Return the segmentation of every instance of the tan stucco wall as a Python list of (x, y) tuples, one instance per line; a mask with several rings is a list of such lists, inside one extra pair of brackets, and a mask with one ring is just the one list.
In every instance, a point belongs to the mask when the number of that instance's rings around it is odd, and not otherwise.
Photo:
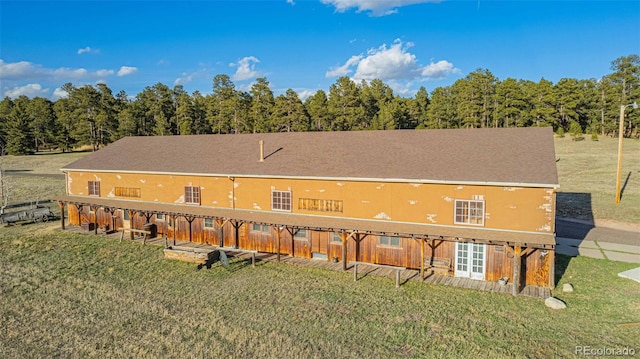
[[(67, 190), (69, 195), (88, 196), (88, 181), (100, 180), (101, 197), (169, 203), (184, 203), (184, 186), (201, 186), (201, 206), (228, 208), (245, 209), (271, 211), (271, 190), (290, 190), (292, 194), (292, 213), (367, 219), (372, 220), (448, 225), (454, 225), (454, 199), (468, 200), (479, 198), (485, 200), (485, 228), (490, 228), (549, 233), (554, 233), (555, 195), (554, 189), (496, 186), (400, 183), (247, 178), (208, 177), (166, 175), (69, 172)], [(298, 210), (298, 198), (343, 200), (343, 213)], [(141, 198), (129, 198), (115, 197), (115, 187), (141, 188)]]

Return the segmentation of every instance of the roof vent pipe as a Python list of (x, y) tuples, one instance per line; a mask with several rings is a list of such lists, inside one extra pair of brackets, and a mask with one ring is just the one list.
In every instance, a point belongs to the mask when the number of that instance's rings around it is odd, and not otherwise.
[(260, 157), (259, 162), (264, 162), (264, 141), (262, 140), (259, 141), (260, 151)]

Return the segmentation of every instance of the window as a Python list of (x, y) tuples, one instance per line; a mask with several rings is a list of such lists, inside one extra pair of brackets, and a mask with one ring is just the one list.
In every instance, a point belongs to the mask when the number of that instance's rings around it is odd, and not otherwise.
[(484, 225), (484, 201), (470, 200), (455, 200), (455, 223), (459, 224)]
[(156, 216), (156, 220), (164, 220), (164, 215), (160, 213), (157, 213)]
[(89, 196), (100, 196), (100, 181), (88, 181), (88, 192)]
[(298, 229), (295, 233), (294, 238), (297, 239), (307, 239), (307, 231), (304, 229)]
[(122, 197), (133, 197), (137, 198), (141, 197), (141, 195), (140, 188), (117, 187), (116, 187), (115, 188), (115, 196)]
[(286, 211), (291, 212), (291, 191), (280, 191), (272, 190), (272, 210), (281, 211)]
[(252, 231), (257, 232), (270, 233), (270, 229), (269, 226), (265, 225), (257, 224), (254, 223), (252, 226)]
[(200, 204), (200, 187), (186, 186), (185, 189), (185, 193), (184, 197), (185, 199), (185, 203), (190, 204)]
[(342, 243), (342, 236), (340, 232), (333, 232), (333, 236), (332, 241), (334, 242), (338, 242)]
[(123, 210), (123, 218), (125, 221), (129, 221), (131, 219), (130, 216), (129, 211), (127, 210)]
[(300, 198), (298, 201), (298, 209), (305, 210), (313, 211), (330, 212), (343, 212), (343, 201), (341, 200), (312, 199), (309, 198)]
[(380, 245), (396, 247), (400, 247), (400, 239), (399, 237), (391, 236), (380, 236)]
[(212, 218), (204, 218), (204, 228), (214, 228), (214, 222)]

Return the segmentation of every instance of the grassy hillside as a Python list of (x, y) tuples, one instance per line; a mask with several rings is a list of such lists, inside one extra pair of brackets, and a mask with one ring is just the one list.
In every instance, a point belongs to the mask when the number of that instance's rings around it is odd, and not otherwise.
[(566, 310), (556, 311), (546, 308), (541, 300), (458, 288), (410, 282), (396, 290), (392, 279), (372, 276), (353, 282), (352, 274), (260, 261), (253, 269), (248, 262), (232, 259), (230, 272), (218, 266), (198, 271), (194, 264), (164, 260), (161, 248), (88, 235), (58, 232), (51, 223), (4, 229), (0, 234), (0, 357), (210, 357), (315, 358), (542, 357), (572, 356), (576, 345), (621, 348), (638, 344), (640, 325), (619, 326), (619, 323), (640, 322), (640, 286), (635, 282), (617, 277), (618, 272), (633, 268), (632, 264), (585, 258), (560, 258), (560, 272), (566, 267), (559, 284), (572, 281), (577, 291), (569, 294), (555, 293), (569, 304)]

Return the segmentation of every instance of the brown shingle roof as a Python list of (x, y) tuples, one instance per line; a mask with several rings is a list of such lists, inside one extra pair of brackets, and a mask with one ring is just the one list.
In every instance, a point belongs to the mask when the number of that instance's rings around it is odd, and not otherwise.
[[(499, 183), (558, 186), (552, 128), (503, 128), (496, 129), (407, 130), (334, 132), (271, 133), (265, 134), (169, 136), (159, 137), (127, 137), (113, 143), (101, 150), (66, 166), (62, 170), (178, 173), (211, 175), (359, 179), (465, 183)], [(265, 162), (259, 162), (259, 140), (265, 140)]]

